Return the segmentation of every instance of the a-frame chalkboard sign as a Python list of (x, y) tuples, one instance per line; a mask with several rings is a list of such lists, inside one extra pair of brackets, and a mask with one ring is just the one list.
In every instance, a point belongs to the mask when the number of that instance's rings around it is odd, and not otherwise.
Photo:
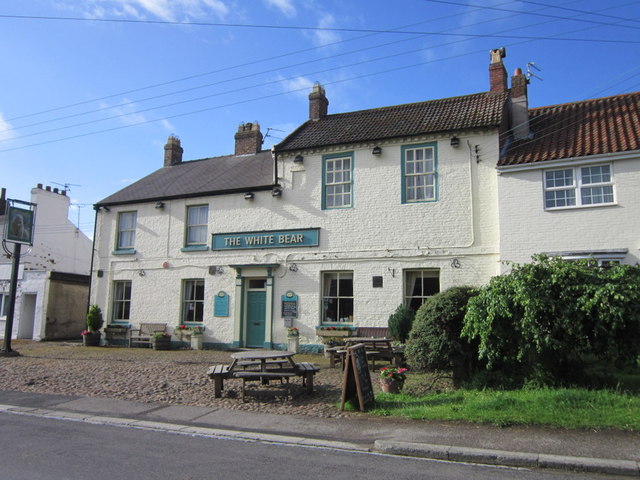
[(374, 402), (374, 396), (369, 369), (367, 362), (365, 344), (358, 344), (347, 349), (343, 379), (341, 409), (343, 411), (346, 401), (357, 398), (358, 399), (360, 411), (365, 411), (367, 405)]

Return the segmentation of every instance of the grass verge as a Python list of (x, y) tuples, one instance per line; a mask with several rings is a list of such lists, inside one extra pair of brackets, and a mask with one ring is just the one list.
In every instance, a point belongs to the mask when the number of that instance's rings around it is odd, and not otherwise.
[(368, 413), (385, 416), (392, 416), (426, 420), (443, 420), (493, 424), (498, 426), (527, 425), (547, 426), (564, 428), (617, 429), (632, 431), (640, 431), (640, 397), (611, 391), (578, 389), (528, 389), (509, 391), (475, 390), (462, 390), (417, 396), (402, 394), (376, 394), (376, 405)]

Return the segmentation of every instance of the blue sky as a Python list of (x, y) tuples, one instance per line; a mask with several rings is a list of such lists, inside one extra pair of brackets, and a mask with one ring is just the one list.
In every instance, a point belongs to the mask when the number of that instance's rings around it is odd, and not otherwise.
[(233, 136), (241, 122), (260, 122), (263, 133), (270, 129), (264, 145), (267, 149), (308, 118), (307, 96), (314, 81), (326, 85), (330, 113), (335, 113), (488, 91), (489, 49), (505, 46), (508, 75), (531, 62), (530, 107), (550, 105), (640, 90), (640, 2), (627, 0), (577, 1), (436, 0), (38, 0), (4, 0), (0, 5), (0, 43), (3, 53), (0, 105), (0, 184), (11, 198), (28, 200), (30, 189), (39, 183), (55, 186), (69, 184), (74, 208), (69, 217), (90, 235), (93, 228), (93, 204), (163, 165), (163, 146), (171, 133), (181, 137), (185, 161), (233, 153)]

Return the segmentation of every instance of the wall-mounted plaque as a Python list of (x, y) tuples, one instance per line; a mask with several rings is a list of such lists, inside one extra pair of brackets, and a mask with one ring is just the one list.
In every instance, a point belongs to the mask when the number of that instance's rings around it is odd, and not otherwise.
[(214, 316), (219, 317), (229, 317), (229, 296), (225, 291), (221, 291), (214, 297)]

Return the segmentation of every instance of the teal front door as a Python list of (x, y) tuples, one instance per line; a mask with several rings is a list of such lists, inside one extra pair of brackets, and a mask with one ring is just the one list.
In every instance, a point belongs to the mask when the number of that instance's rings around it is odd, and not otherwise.
[(247, 329), (246, 346), (263, 348), (265, 340), (266, 314), (266, 291), (255, 291), (249, 290), (247, 293), (247, 315), (246, 320)]

